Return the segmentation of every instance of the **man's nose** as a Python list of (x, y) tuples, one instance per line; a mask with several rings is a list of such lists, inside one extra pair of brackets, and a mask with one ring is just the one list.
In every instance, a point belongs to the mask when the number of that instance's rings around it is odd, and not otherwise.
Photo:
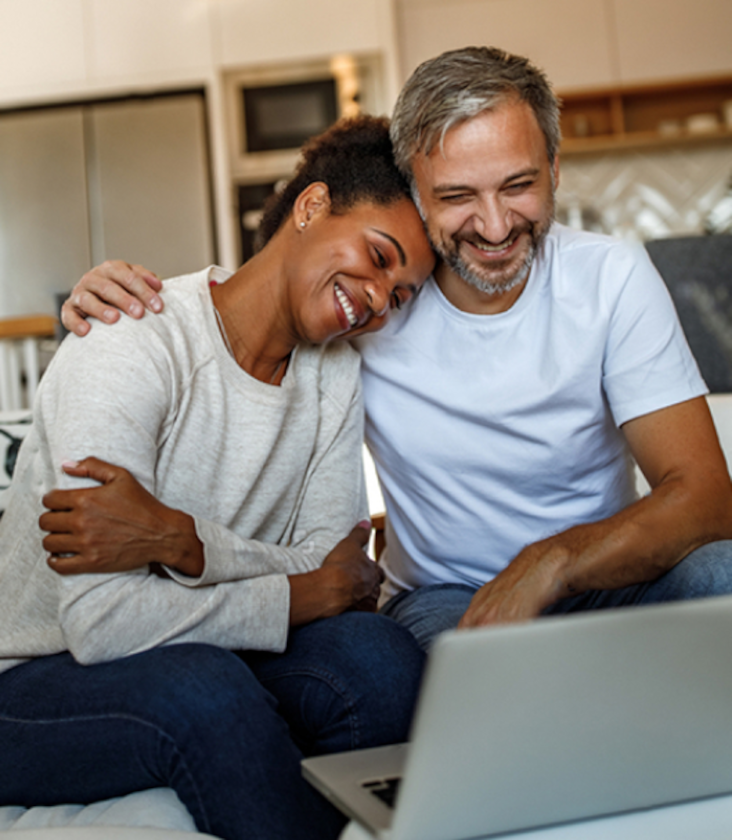
[(494, 245), (500, 244), (508, 238), (512, 228), (511, 214), (509, 209), (498, 196), (488, 196), (481, 201), (475, 217), (475, 230), (488, 242)]

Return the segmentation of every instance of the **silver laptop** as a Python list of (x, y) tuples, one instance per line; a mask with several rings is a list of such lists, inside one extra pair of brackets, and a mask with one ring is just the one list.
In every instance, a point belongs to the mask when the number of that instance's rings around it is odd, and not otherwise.
[(365, 826), (375, 837), (393, 840), (465, 840), (732, 792), (732, 596), (704, 600), (544, 619), (524, 624), (442, 634), (431, 652), (409, 744), (310, 758), (303, 762), (304, 776), (345, 813)]

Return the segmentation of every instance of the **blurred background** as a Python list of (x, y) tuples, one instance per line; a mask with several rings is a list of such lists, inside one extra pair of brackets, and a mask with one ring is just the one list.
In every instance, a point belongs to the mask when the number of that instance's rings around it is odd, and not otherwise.
[(263, 198), (293, 169), (298, 145), (341, 115), (364, 111), (389, 114), (401, 84), (419, 62), (446, 49), (473, 44), (496, 45), (527, 56), (546, 70), (565, 102), (559, 216), (566, 223), (638, 240), (729, 230), (732, 222), (732, 4), (728, 0), (0, 0), (0, 317), (56, 312), (55, 294), (67, 291), (88, 267), (112, 256), (143, 263), (166, 277), (216, 261), (233, 269), (249, 254)]
[[(724, 234), (732, 229), (732, 4), (727, 0), (0, 0), (0, 319), (56, 314), (59, 299), (89, 267), (109, 257), (142, 263), (166, 277), (217, 262), (233, 269), (249, 255), (263, 200), (292, 171), (301, 142), (346, 113), (389, 114), (402, 83), (419, 62), (446, 49), (475, 44), (495, 45), (529, 57), (547, 72), (564, 101), (562, 163), (557, 216), (568, 224), (639, 241)], [(732, 313), (729, 282), (703, 305)], [(723, 338), (732, 349), (729, 328)]]

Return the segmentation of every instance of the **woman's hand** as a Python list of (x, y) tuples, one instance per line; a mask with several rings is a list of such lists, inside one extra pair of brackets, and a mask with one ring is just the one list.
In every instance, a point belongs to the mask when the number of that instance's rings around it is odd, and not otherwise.
[(199, 576), (203, 569), (203, 548), (196, 534), (193, 517), (165, 506), (140, 485), (138, 481), (126, 470), (95, 458), (89, 458), (74, 464), (64, 464), (66, 474), (100, 481), (100, 486), (75, 490), (53, 490), (44, 496), (43, 504), (49, 510), (38, 519), (41, 529), (50, 533), (43, 539), (43, 547), (49, 552), (48, 565), (60, 574), (101, 573), (125, 572), (158, 562), (190, 576)]
[(91, 316), (110, 324), (119, 320), (121, 310), (134, 318), (141, 318), (146, 308), (155, 313), (162, 311), (163, 305), (161, 297), (157, 294), (162, 288), (162, 283), (156, 275), (139, 265), (132, 265), (122, 261), (108, 261), (86, 273), (74, 287), (69, 298), (64, 303), (61, 310), (61, 321), (68, 330), (80, 336), (86, 335), (91, 328), (85, 318)]
[(381, 583), (385, 577), (383, 571), (364, 551), (369, 539), (371, 527), (369, 522), (361, 522), (326, 556), (321, 568), (308, 573), (289, 576), (291, 590), (290, 599), (290, 624), (294, 626), (307, 623), (316, 619), (333, 616), (352, 609), (358, 610), (375, 611)]

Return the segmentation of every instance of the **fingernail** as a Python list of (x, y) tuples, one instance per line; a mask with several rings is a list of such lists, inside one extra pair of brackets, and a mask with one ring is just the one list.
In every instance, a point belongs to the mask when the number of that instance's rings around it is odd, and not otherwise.
[(153, 311), (157, 313), (162, 310), (162, 300), (156, 296), (150, 299), (150, 306)]
[(78, 461), (72, 460), (66, 460), (61, 463), (62, 468), (74, 468), (78, 467), (79, 463)]
[(104, 320), (108, 322), (112, 322), (114, 319), (115, 315), (115, 311), (110, 309), (106, 309), (103, 314)]
[(369, 529), (373, 526), (370, 520), (363, 520), (358, 523), (358, 526), (364, 528)]
[(137, 317), (142, 315), (144, 310), (142, 305), (139, 301), (135, 301), (129, 305), (129, 314), (133, 316), (133, 317)]

